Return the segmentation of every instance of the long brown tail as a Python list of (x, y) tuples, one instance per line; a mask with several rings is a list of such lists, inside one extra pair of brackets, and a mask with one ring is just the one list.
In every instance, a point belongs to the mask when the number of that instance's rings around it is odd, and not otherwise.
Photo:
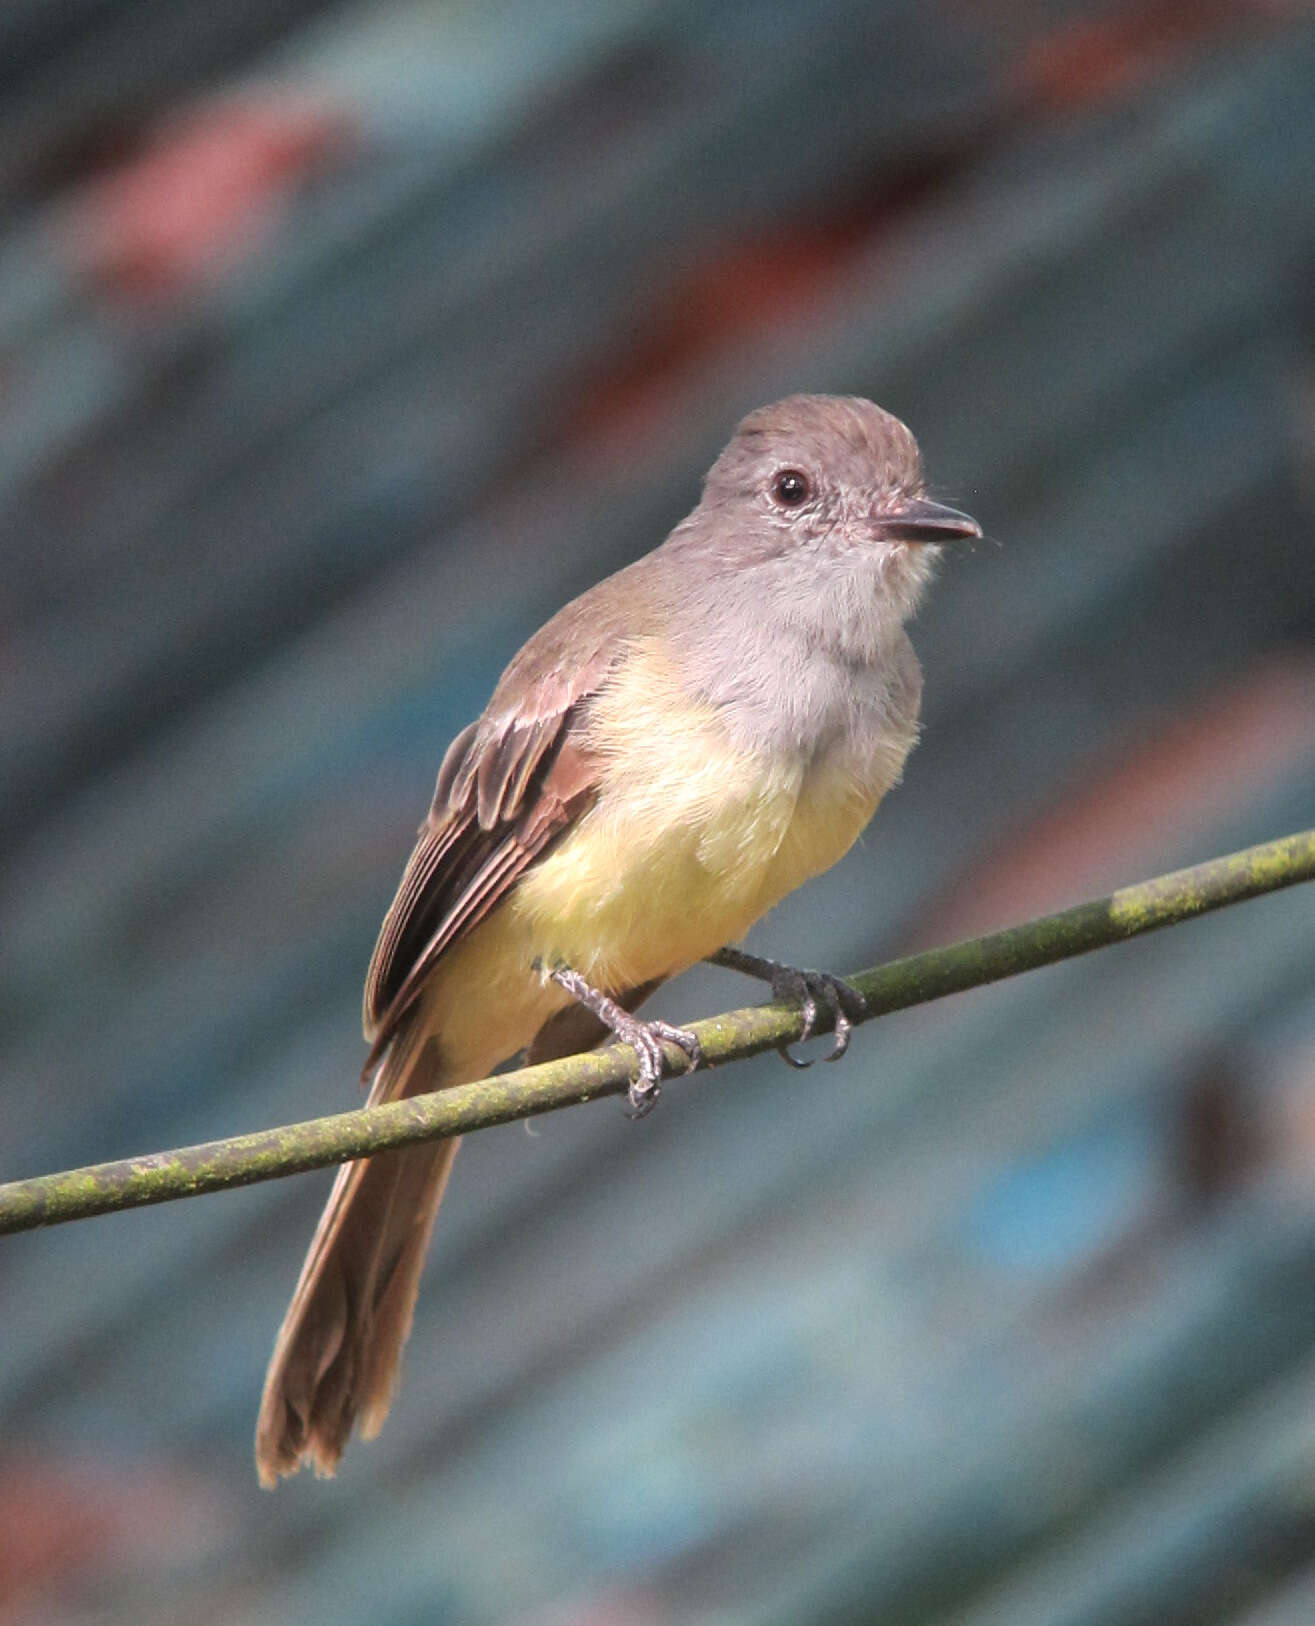
[[(343, 1166), (316, 1231), (291, 1302), (278, 1335), (268, 1371), (256, 1431), (256, 1465), (261, 1484), (270, 1487), (308, 1461), (321, 1476), (332, 1475), (357, 1418), (365, 1438), (377, 1433), (387, 1415), (404, 1345), (411, 1326), (419, 1280), (434, 1221), (460, 1140), (452, 1139)], [(384, 1059), (369, 1098), (371, 1105), (437, 1087), (435, 1048), (414, 1033), (403, 1032)]]

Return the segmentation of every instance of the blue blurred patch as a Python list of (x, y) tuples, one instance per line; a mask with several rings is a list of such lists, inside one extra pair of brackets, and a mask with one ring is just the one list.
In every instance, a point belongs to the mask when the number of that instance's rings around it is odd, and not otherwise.
[(1006, 1169), (988, 1184), (962, 1217), (961, 1228), (969, 1247), (998, 1268), (1036, 1274), (1068, 1272), (1110, 1248), (1142, 1219), (1163, 1188), (1166, 1162), (1162, 1122), (1145, 1112), (1085, 1127), (1080, 1133), (1059, 1142), (1033, 1161)]

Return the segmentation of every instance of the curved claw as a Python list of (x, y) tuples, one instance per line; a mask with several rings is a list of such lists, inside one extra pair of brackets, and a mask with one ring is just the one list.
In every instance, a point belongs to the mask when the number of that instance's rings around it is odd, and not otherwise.
[(687, 1073), (708, 1065), (698, 1036), (691, 1030), (670, 1024), (660, 1019), (653, 1019), (643, 1025), (660, 1040), (673, 1044), (685, 1054), (688, 1059)]
[(629, 1086), (627, 1094), (629, 1109), (626, 1115), (633, 1121), (638, 1121), (648, 1115), (656, 1105), (661, 1093), (660, 1082), (646, 1078), (641, 1067), (641, 1073)]
[(635, 1028), (621, 1036), (634, 1047), (639, 1058), (639, 1073), (629, 1086), (628, 1096), (631, 1120), (638, 1120), (652, 1111), (661, 1093), (661, 1081), (667, 1069), (663, 1042), (674, 1044), (688, 1058), (687, 1073), (706, 1065), (706, 1058), (697, 1036), (690, 1030), (678, 1027), (659, 1019), (647, 1021), (633, 1019)]
[(778, 1045), (777, 1051), (783, 1060), (791, 1067), (797, 1070), (805, 1070), (813, 1066), (813, 1058), (803, 1059), (793, 1054), (789, 1042)]
[[(843, 980), (828, 973), (782, 967), (780, 974), (773, 978), (773, 994), (777, 999), (801, 1001), (803, 1020), (799, 1043), (813, 1036), (821, 1001), (830, 1017), (834, 1036), (833, 1047), (823, 1059), (830, 1062), (840, 1060), (848, 1050), (853, 1029), (853, 1018), (864, 1014), (865, 1004), (857, 990)], [(791, 1066), (801, 1069), (811, 1065), (790, 1053), (789, 1045), (779, 1047), (779, 1052)]]
[(852, 1022), (842, 1009), (837, 1009), (834, 1021), (834, 1036), (833, 1047), (824, 1059), (829, 1062), (839, 1061), (848, 1050), (853, 1029)]
[(636, 1017), (607, 995), (594, 988), (578, 973), (560, 964), (549, 971), (548, 976), (601, 1021), (619, 1041), (628, 1044), (635, 1050), (638, 1063), (637, 1076), (631, 1081), (628, 1091), (631, 1118), (638, 1119), (650, 1113), (661, 1094), (661, 1082), (666, 1070), (664, 1043), (674, 1044), (688, 1059), (687, 1072), (706, 1065), (706, 1058), (697, 1036), (690, 1030), (674, 1026), (660, 1019), (645, 1021)]
[(822, 984), (822, 989), (832, 1020), (834, 1039), (832, 1049), (824, 1059), (830, 1063), (841, 1059), (848, 1050), (853, 1030), (852, 1010), (854, 1016), (862, 1016), (865, 1002), (855, 989), (841, 979), (824, 974), (818, 974)]
[(635, 1050), (638, 1062), (638, 1071), (628, 1088), (631, 1118), (637, 1119), (647, 1115), (655, 1106), (660, 1095), (664, 1059), (659, 1041), (649, 1031), (645, 1024), (636, 1021), (634, 1031), (624, 1036)]
[[(796, 1042), (804, 1043), (812, 1036), (818, 1015), (817, 1001), (809, 979), (811, 975), (791, 967), (781, 966), (776, 968), (770, 980), (772, 993), (775, 999), (800, 1003), (803, 1027)], [(797, 1070), (805, 1070), (813, 1065), (813, 1058), (805, 1059), (793, 1054), (790, 1041), (777, 1046), (778, 1053), (787, 1064)]]

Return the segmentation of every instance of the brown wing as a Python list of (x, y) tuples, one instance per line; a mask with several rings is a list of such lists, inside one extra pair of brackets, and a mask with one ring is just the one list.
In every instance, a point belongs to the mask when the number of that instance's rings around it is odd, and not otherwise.
[(518, 878), (589, 807), (596, 793), (596, 767), (583, 740), (583, 712), (613, 661), (596, 657), (567, 684), (554, 675), (530, 691), (512, 710), (492, 709), (454, 739), (441, 766), (431, 809), (380, 932), (367, 976), (364, 1003), (364, 1029), (372, 1045), (365, 1072), (375, 1067), (441, 955), (486, 916)]

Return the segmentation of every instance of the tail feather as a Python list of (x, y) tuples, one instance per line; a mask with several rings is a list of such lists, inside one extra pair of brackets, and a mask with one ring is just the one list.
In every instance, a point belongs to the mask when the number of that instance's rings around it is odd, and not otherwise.
[[(377, 1434), (388, 1412), (412, 1318), (422, 1266), (459, 1140), (452, 1139), (347, 1164), (341, 1169), (313, 1239), (270, 1361), (256, 1431), (256, 1466), (261, 1483), (268, 1488), (306, 1464), (331, 1477), (355, 1425), (367, 1439)], [(471, 1054), (445, 1072), (419, 1011), (399, 1031), (380, 1064), (369, 1099), (373, 1105), (479, 1076), (489, 1058)], [(609, 1037), (607, 1028), (583, 1006), (569, 1004), (545, 1021), (529, 1046), (529, 1060), (546, 1061), (587, 1049)], [(617, 1002), (632, 1012), (662, 979), (619, 992)]]
[[(271, 1357), (257, 1425), (256, 1460), (260, 1482), (268, 1488), (309, 1461), (319, 1475), (332, 1475), (357, 1419), (366, 1437), (376, 1435), (388, 1411), (432, 1229), (459, 1141), (452, 1139), (347, 1164), (340, 1171), (313, 1240)], [(369, 1098), (372, 1105), (436, 1087), (439, 1082), (435, 1048), (404, 1032), (385, 1057)]]

